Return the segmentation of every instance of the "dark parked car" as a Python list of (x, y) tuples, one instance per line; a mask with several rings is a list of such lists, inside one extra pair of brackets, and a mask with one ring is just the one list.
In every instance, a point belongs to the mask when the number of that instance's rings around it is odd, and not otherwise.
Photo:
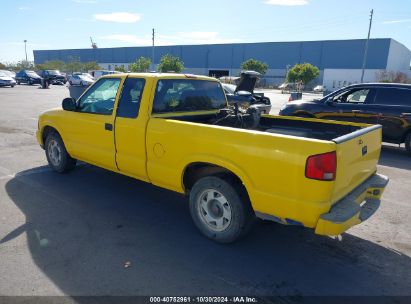
[(66, 84), (67, 80), (67, 77), (57, 70), (42, 70), (38, 72), (39, 75), (46, 80), (48, 80), (50, 84), (62, 84), (60, 85)]
[(254, 92), (255, 87), (258, 80), (261, 76), (261, 74), (257, 72), (253, 71), (243, 71), (237, 85), (227, 84), (222, 84), (224, 90), (227, 97), (229, 103), (247, 103), (255, 108), (259, 109), (260, 112), (264, 114), (269, 114), (271, 110), (271, 102), (269, 98), (263, 95), (265, 93), (260, 93)]
[(36, 84), (41, 84), (41, 78), (38, 74), (33, 71), (27, 70), (23, 70), (19, 72), (18, 72), (15, 77), (17, 84), (26, 83), (29, 85)]
[(411, 85), (401, 84), (389, 84), (377, 83), (375, 84), (359, 84), (348, 86), (330, 94), (319, 100), (293, 102), (284, 105), (280, 111), (280, 115), (307, 117), (335, 120), (358, 122), (373, 124), (380, 124), (383, 128), (383, 141), (398, 144), (404, 143), (408, 152), (411, 153)]

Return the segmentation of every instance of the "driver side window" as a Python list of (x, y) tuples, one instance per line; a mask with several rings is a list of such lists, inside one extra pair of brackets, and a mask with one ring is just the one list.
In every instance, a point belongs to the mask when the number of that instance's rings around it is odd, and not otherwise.
[(343, 103), (350, 103), (361, 104), (365, 102), (370, 91), (369, 89), (355, 89), (357, 90), (352, 90), (346, 91), (336, 96), (333, 100), (334, 102)]
[(120, 83), (122, 79), (116, 78), (102, 78), (94, 85), (80, 98), (78, 106), (78, 111), (80, 112), (96, 114), (107, 115), (111, 115), (113, 111), (115, 100)]

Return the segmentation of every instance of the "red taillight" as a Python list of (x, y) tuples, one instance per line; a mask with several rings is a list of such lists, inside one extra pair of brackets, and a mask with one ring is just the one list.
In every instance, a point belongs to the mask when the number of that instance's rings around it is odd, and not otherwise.
[(291, 95), (288, 100), (288, 102), (292, 102), (293, 100)]
[(331, 181), (335, 180), (336, 172), (336, 152), (332, 152), (328, 153), (315, 155), (308, 157), (306, 164), (306, 170), (305, 174), (307, 178), (325, 181)]

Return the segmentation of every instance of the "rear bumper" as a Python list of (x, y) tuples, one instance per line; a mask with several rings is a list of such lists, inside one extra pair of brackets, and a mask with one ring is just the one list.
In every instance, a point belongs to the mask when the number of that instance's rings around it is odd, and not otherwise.
[(374, 174), (348, 195), (335, 204), (331, 209), (329, 213), (323, 214), (320, 216), (315, 229), (315, 233), (321, 235), (326, 235), (335, 236), (340, 234), (355, 225), (359, 224), (372, 216), (380, 206), (381, 197), (389, 180), (385, 175)]

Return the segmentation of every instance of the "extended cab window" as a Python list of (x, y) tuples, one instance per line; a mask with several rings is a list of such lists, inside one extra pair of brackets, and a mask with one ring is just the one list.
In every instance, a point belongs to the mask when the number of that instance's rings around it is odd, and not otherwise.
[(113, 111), (116, 96), (119, 86), (121, 80), (118, 78), (102, 78), (95, 84), (80, 98), (78, 108), (78, 112), (95, 113), (93, 114), (111, 115)]
[(216, 110), (226, 107), (226, 98), (220, 83), (215, 81), (180, 79), (167, 79), (158, 81), (156, 91), (153, 108), (153, 113), (184, 112), (207, 110)]
[(353, 89), (351, 90), (345, 91), (337, 95), (333, 98), (333, 101), (339, 103), (354, 103), (356, 104), (365, 102), (370, 92), (370, 89)]
[(123, 87), (117, 110), (117, 116), (127, 118), (136, 118), (138, 115), (140, 104), (141, 99), (145, 82), (145, 79), (133, 78), (127, 78), (123, 86)]
[(407, 89), (397, 88), (378, 88), (377, 93), (374, 104), (395, 105), (406, 105), (411, 106), (411, 90)]

